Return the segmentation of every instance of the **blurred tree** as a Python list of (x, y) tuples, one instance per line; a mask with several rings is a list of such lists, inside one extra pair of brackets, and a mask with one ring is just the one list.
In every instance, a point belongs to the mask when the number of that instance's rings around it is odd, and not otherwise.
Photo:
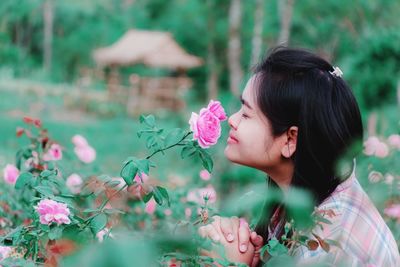
[(228, 51), (228, 64), (229, 72), (230, 90), (234, 96), (240, 96), (240, 86), (243, 78), (243, 74), (242, 67), (240, 60), (241, 54), (241, 40), (240, 36), (241, 16), (241, 0), (231, 0), (229, 12), (229, 28)]

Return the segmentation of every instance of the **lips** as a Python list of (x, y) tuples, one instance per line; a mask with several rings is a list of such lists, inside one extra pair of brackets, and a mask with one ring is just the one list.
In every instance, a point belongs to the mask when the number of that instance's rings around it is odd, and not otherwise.
[(238, 143), (238, 139), (233, 135), (230, 133), (227, 141), (229, 143)]

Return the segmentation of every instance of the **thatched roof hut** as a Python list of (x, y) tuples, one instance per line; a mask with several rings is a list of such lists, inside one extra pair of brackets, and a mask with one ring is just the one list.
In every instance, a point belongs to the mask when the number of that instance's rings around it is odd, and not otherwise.
[(203, 64), (202, 59), (189, 54), (182, 48), (178, 45), (169, 32), (134, 30), (128, 30), (120, 39), (110, 46), (97, 49), (93, 52), (93, 58), (99, 66), (124, 66), (142, 63), (151, 67), (158, 67), (172, 69), (185, 69), (197, 67)]

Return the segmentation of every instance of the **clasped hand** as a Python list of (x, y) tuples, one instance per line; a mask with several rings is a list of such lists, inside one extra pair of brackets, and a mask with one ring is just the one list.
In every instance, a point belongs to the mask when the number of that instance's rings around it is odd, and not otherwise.
[[(255, 232), (250, 230), (249, 226), (245, 219), (234, 217), (226, 218), (228, 217), (213, 216), (213, 222), (199, 228), (199, 234), (204, 238), (209, 238), (216, 243), (220, 243), (224, 246), (226, 258), (230, 261), (244, 263), (252, 267), (256, 267), (260, 259), (260, 249), (263, 245), (263, 238)], [(203, 251), (203, 255), (209, 256), (215, 258), (221, 257), (214, 251)]]

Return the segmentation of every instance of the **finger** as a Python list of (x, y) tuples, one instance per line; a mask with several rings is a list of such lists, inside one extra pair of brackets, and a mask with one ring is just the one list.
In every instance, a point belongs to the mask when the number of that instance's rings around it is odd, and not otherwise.
[(215, 242), (219, 242), (220, 238), (220, 236), (218, 232), (214, 227), (212, 224), (209, 224), (205, 226), (206, 230), (207, 236)]
[(225, 238), (228, 242), (232, 242), (234, 239), (233, 229), (232, 220), (231, 222), (230, 218), (223, 218), (223, 216), (220, 220), (220, 227), (221, 231), (223, 234)]
[(250, 240), (254, 246), (256, 250), (262, 247), (263, 245), (263, 240), (262, 236), (258, 235), (257, 233), (253, 231), (250, 236)]
[(239, 221), (239, 228), (238, 232), (239, 240), (239, 251), (241, 251), (243, 253), (247, 251), (249, 241), (250, 237), (250, 230), (247, 222), (244, 218), (240, 218)]
[(202, 238), (206, 238), (208, 236), (207, 233), (205, 226), (202, 226), (198, 228), (198, 233)]

